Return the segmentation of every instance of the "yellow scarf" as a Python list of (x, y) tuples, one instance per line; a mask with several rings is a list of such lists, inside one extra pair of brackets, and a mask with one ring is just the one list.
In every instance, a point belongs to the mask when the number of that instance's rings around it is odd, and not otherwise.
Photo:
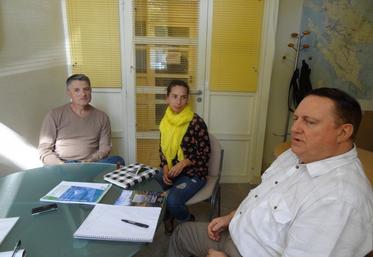
[(193, 119), (194, 113), (188, 104), (181, 112), (177, 114), (173, 112), (170, 107), (167, 108), (165, 114), (160, 123), (161, 142), (161, 146), (162, 152), (166, 158), (169, 169), (172, 167), (172, 161), (177, 154), (177, 159), (180, 161), (184, 159), (184, 155), (181, 147), (181, 143), (184, 136), (186, 132), (190, 122)]

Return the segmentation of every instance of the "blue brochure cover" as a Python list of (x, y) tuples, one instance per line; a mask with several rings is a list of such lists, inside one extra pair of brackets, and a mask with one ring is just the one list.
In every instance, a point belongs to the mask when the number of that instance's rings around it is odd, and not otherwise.
[(105, 194), (110, 188), (112, 184), (106, 183), (98, 183), (80, 182), (62, 181), (47, 194), (40, 199), (42, 201), (51, 202), (74, 203), (91, 204), (95, 204), (99, 202)]

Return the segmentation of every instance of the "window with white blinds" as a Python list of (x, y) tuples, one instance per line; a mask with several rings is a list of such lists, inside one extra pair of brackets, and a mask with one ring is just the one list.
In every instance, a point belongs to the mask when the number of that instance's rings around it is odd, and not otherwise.
[(72, 69), (72, 73), (84, 73), (90, 77), (93, 87), (121, 87), (121, 72), (120, 35), (119, 0), (66, 0), (66, 5), (70, 44), (71, 53)]

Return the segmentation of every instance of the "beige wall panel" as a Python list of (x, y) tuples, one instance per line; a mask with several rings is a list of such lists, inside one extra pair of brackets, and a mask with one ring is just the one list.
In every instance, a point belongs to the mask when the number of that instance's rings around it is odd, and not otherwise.
[(121, 92), (120, 90), (113, 90), (109, 91), (101, 90), (94, 90), (92, 93), (92, 105), (99, 109), (103, 111), (109, 116), (111, 124), (112, 133), (118, 132), (122, 132), (123, 122), (123, 116), (122, 112), (123, 108), (123, 104)]
[(214, 133), (225, 134), (236, 134), (249, 135), (251, 134), (253, 105), (254, 99), (251, 95), (212, 95), (210, 96), (209, 119), (209, 125), (210, 131), (214, 131)]
[(124, 143), (122, 139), (122, 136), (117, 134), (118, 133), (113, 133), (112, 136), (112, 150), (110, 154), (111, 155), (119, 155), (123, 157), (124, 158), (126, 157), (126, 153), (123, 153), (122, 149), (124, 149)]

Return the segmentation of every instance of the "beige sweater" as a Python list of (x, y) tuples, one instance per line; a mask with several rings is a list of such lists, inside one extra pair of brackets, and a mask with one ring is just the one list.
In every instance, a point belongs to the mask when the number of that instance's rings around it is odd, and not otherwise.
[(62, 162), (62, 160), (81, 160), (95, 161), (107, 157), (111, 149), (111, 130), (109, 118), (105, 113), (91, 106), (91, 110), (89, 114), (83, 118), (74, 113), (69, 104), (67, 104), (49, 111), (43, 122), (40, 135), (38, 151), (41, 159), (44, 164), (57, 164)]

